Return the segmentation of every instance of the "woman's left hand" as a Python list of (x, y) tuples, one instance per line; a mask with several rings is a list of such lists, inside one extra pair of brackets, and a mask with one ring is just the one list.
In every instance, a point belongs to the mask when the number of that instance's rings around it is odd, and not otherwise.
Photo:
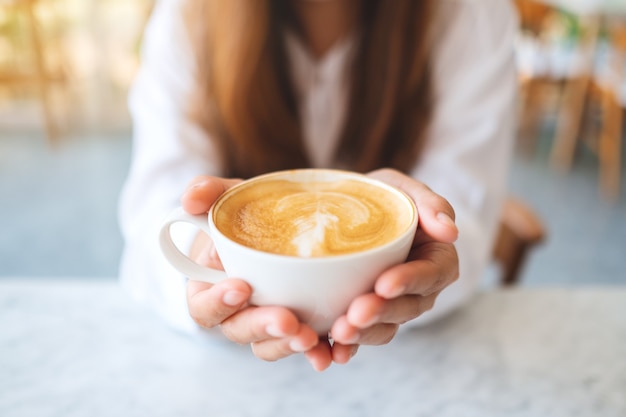
[(383, 169), (372, 172), (368, 175), (401, 189), (415, 201), (419, 216), (419, 224), (413, 244), (406, 262), (393, 267), (382, 273), (375, 283), (374, 291), (356, 298), (351, 304), (346, 314), (335, 321), (330, 333), (333, 341), (322, 341), (315, 347), (305, 353), (315, 370), (323, 370), (333, 362), (346, 364), (356, 352), (359, 345), (381, 345), (390, 342), (397, 332), (399, 325), (415, 318), (432, 308), (439, 293), (458, 278), (459, 270), (457, 253), (453, 244), (457, 237), (458, 230), (454, 222), (454, 210), (446, 200), (429, 189), (426, 185), (395, 170)]

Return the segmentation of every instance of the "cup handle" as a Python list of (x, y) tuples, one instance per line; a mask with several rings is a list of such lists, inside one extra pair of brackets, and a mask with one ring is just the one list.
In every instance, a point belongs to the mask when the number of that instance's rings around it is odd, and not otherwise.
[(224, 271), (214, 269), (199, 265), (186, 255), (179, 250), (172, 238), (170, 228), (174, 223), (181, 222), (189, 223), (197, 227), (209, 235), (212, 234), (210, 232), (206, 214), (198, 215), (191, 215), (179, 207), (171, 212), (166, 218), (163, 223), (160, 230), (159, 240), (161, 249), (165, 257), (177, 270), (193, 280), (215, 283), (224, 279), (227, 277)]

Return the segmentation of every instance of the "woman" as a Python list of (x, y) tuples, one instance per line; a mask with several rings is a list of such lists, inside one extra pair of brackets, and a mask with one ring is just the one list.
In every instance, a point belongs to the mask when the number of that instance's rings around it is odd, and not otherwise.
[[(302, 351), (316, 370), (323, 370), (333, 362), (346, 364), (361, 344), (375, 345), (390, 342), (403, 322), (425, 323), (458, 308), (474, 294), (490, 255), (512, 146), (516, 82), (513, 47), (517, 26), (511, 4), (498, 0), (395, 0), (391, 3), (372, 0), (234, 0), (230, 1), (164, 0), (158, 3), (146, 33), (142, 66), (129, 99), (135, 127), (132, 166), (122, 197), (120, 215), (126, 245), (121, 270), (122, 283), (137, 298), (156, 308), (162, 316), (181, 329), (216, 328), (232, 341), (251, 345), (255, 355), (273, 361)], [(191, 213), (205, 213), (218, 195), (241, 179), (273, 170), (310, 166), (343, 168), (364, 172), (401, 188), (416, 201), (421, 221), (408, 261), (381, 274), (372, 293), (354, 299), (346, 315), (338, 319), (330, 333), (332, 342), (318, 339), (314, 332), (285, 308), (249, 307), (250, 288), (245, 282), (233, 279), (214, 285), (189, 281), (177, 275), (162, 258), (155, 238), (162, 218), (177, 204), (183, 189), (182, 206)], [(220, 263), (208, 239), (203, 235), (181, 230), (180, 240), (189, 244), (191, 255), (200, 263), (217, 267)]]

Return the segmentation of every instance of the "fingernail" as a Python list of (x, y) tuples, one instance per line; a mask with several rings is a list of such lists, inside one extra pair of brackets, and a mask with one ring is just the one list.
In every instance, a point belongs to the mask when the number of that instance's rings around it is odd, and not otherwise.
[(383, 296), (384, 297), (388, 299), (391, 299), (396, 298), (404, 294), (406, 290), (406, 286), (401, 285), (399, 286), (393, 287), (386, 292)]
[(197, 257), (196, 262), (201, 265), (206, 266), (208, 266), (210, 262), (211, 258), (211, 251), (205, 248), (201, 250)]
[(213, 245), (209, 247), (202, 249), (198, 255), (196, 261), (199, 265), (208, 266), (215, 264), (219, 260), (219, 256), (215, 247)]
[(354, 357), (357, 354), (359, 346), (359, 345), (354, 344), (356, 345), (352, 346), (350, 353), (350, 358)]
[(439, 212), (436, 216), (437, 220), (441, 223), (448, 226), (455, 228), (456, 228), (456, 225), (454, 221), (450, 216), (443, 212)]
[(363, 324), (363, 328), (368, 328), (380, 322), (380, 317), (379, 315), (375, 315), (369, 320), (365, 323)]
[(231, 306), (237, 306), (241, 304), (245, 301), (246, 297), (247, 296), (243, 293), (238, 291), (230, 290), (232, 291), (228, 291), (223, 295), (222, 300), (224, 304)]
[(207, 255), (210, 260), (217, 260), (219, 259), (219, 255), (215, 246), (213, 244), (207, 252)]
[(348, 345), (355, 344), (359, 341), (360, 337), (360, 333), (358, 332), (355, 333), (355, 334), (346, 340), (340, 343)]
[(269, 324), (266, 328), (266, 332), (269, 336), (274, 337), (283, 337), (287, 335), (284, 332), (274, 325)]
[(205, 180), (194, 184), (188, 188), (188, 190), (192, 190), (203, 187), (208, 184), (208, 181)]
[(308, 350), (309, 348), (303, 345), (301, 340), (297, 339), (294, 339), (289, 342), (289, 346), (292, 351), (297, 352), (304, 352)]

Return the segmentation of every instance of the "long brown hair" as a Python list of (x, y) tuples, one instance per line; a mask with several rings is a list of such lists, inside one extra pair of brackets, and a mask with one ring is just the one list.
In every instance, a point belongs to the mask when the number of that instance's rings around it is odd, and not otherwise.
[[(284, 40), (284, 31), (287, 26), (297, 27), (297, 22), (287, 0), (191, 0), (188, 16), (198, 68), (198, 89), (191, 111), (218, 143), (225, 175), (245, 178), (274, 170), (307, 167), (310, 163), (305, 151), (296, 97), (292, 86)], [(430, 28), (434, 0), (361, 0), (358, 44), (348, 79), (351, 83), (345, 122), (334, 162), (351, 169), (363, 172), (382, 167), (392, 167), (405, 172), (414, 164), (421, 148), (432, 112), (431, 75), (428, 64), (431, 50)]]

